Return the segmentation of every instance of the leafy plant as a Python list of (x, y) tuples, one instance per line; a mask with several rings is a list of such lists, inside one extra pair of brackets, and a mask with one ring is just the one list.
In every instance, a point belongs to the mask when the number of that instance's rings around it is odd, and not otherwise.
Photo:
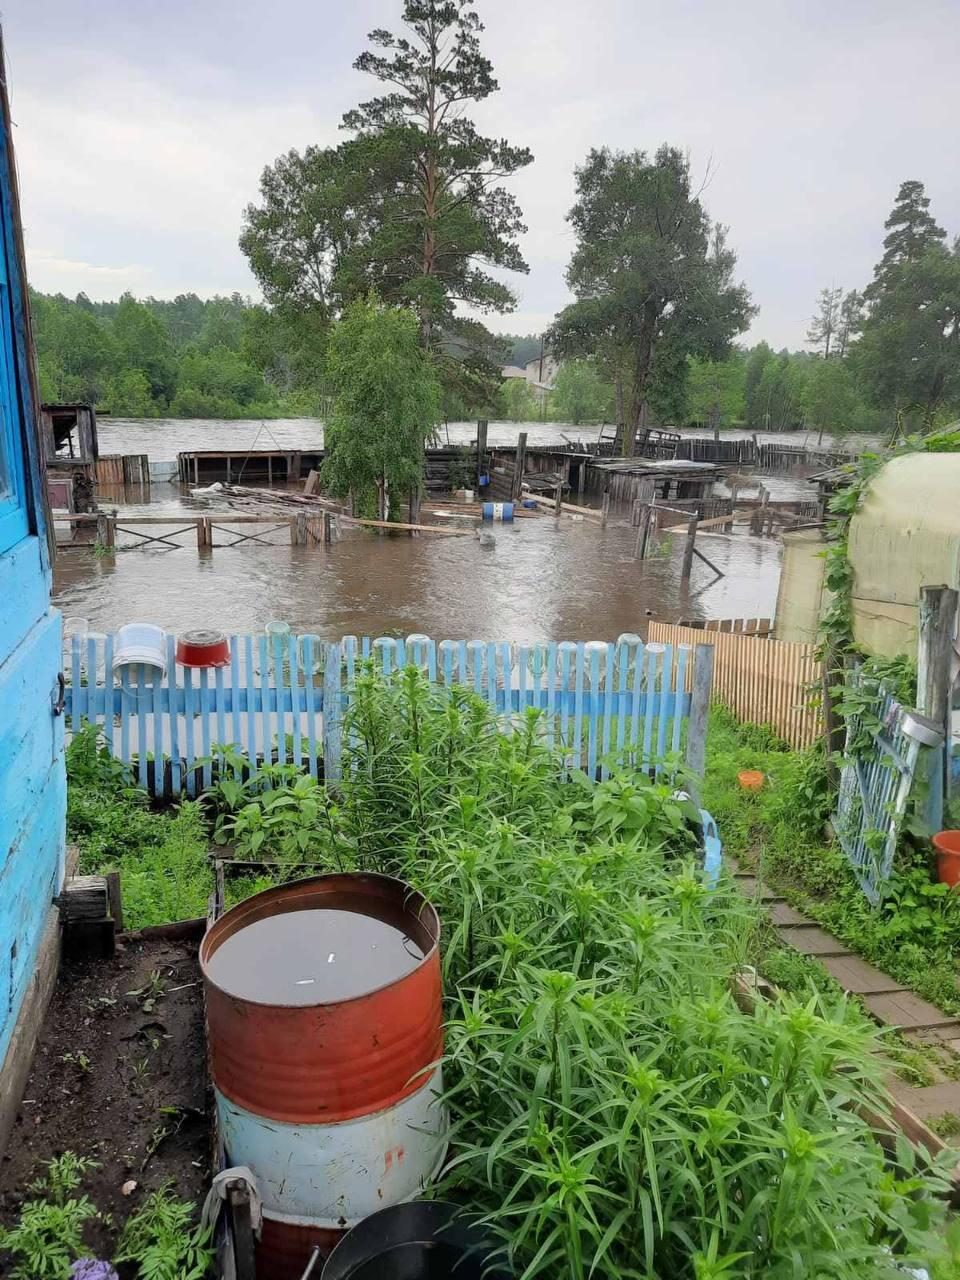
[(9, 1274), (12, 1280), (68, 1280), (71, 1262), (90, 1253), (83, 1240), (83, 1232), (87, 1223), (98, 1216), (96, 1208), (87, 1196), (74, 1197), (72, 1193), (78, 1189), (85, 1173), (97, 1167), (96, 1161), (66, 1151), (62, 1156), (47, 1162), (44, 1174), (30, 1183), (28, 1189), (34, 1197), (23, 1204), (17, 1224), (10, 1230), (0, 1229), (0, 1248), (11, 1255), (13, 1264)]
[(194, 1225), (195, 1205), (175, 1199), (173, 1183), (168, 1181), (146, 1199), (142, 1205), (126, 1222), (120, 1236), (115, 1260), (117, 1264), (130, 1263), (136, 1265), (138, 1280), (201, 1280), (208, 1275), (214, 1256), (210, 1232)]

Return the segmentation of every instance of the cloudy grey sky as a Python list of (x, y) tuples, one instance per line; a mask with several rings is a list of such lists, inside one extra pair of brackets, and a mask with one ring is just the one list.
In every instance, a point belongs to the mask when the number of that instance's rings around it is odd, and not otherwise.
[[(537, 159), (513, 184), (530, 228), (523, 243), (531, 274), (514, 278), (520, 305), (493, 327), (538, 332), (568, 298), (562, 278), (572, 242), (563, 217), (573, 198), (572, 168), (592, 145), (654, 149), (663, 140), (688, 148), (695, 174), (712, 173), (704, 198), (712, 217), (729, 224), (743, 275), (761, 309), (749, 337), (799, 346), (820, 286), (865, 284), (881, 249), (882, 225), (901, 179), (924, 180), (936, 215), (952, 234), (960, 233), (960, 167), (957, 162), (956, 86), (960, 75), (960, 26), (957, 0), (625, 0), (477, 0), (502, 91), (476, 112), (482, 128), (530, 146)], [(143, 296), (257, 290), (237, 245), (242, 207), (256, 195), (260, 169), (285, 149), (336, 141), (341, 113), (372, 91), (373, 82), (350, 69), (370, 27), (395, 24), (401, 0), (7, 0), (3, 13), (30, 272), (35, 287), (104, 298), (128, 289)]]

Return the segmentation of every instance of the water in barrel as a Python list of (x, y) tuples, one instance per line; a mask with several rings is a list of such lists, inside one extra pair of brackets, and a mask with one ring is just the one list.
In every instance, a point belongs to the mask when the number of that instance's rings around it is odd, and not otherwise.
[(378, 989), (413, 972), (421, 962), (425, 953), (407, 933), (391, 924), (358, 912), (333, 908), (311, 908), (272, 915), (240, 928), (217, 947), (208, 960), (208, 976), (227, 994), (266, 1004), (307, 1006), (348, 1000)]

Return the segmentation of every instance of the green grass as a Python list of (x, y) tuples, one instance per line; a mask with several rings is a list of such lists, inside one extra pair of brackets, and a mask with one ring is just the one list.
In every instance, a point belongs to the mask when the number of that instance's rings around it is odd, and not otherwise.
[[(898, 856), (896, 870), (883, 903), (874, 909), (864, 896), (840, 849), (824, 833), (829, 810), (822, 751), (800, 753), (784, 750), (762, 726), (740, 726), (723, 707), (714, 707), (710, 720), (703, 801), (718, 823), (725, 852), (738, 858), (745, 868), (755, 869), (794, 906), (813, 918), (860, 955), (948, 1013), (960, 1016), (960, 989), (957, 982), (957, 958), (960, 953), (960, 898), (932, 880), (924, 854), (904, 849)], [(737, 786), (737, 773), (744, 769), (759, 769), (767, 779), (760, 792), (745, 792)]]
[(209, 896), (213, 888), (213, 875), (207, 856), (209, 834), (199, 801), (185, 801), (179, 808), (156, 813), (150, 809), (144, 792), (133, 784), (128, 771), (109, 756), (94, 726), (86, 726), (71, 742), (67, 750), (68, 801), (67, 814), (67, 839), (79, 847), (79, 872), (86, 874), (118, 870), (121, 875), (125, 924), (131, 930), (206, 915)]

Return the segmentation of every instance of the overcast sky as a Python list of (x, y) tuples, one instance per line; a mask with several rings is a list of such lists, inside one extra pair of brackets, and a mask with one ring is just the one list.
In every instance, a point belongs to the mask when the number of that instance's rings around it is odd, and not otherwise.
[[(653, 149), (664, 140), (688, 149), (695, 175), (713, 172), (704, 199), (711, 216), (729, 225), (742, 276), (761, 309), (748, 338), (799, 347), (820, 286), (863, 286), (879, 255), (884, 221), (902, 179), (924, 180), (935, 215), (952, 235), (960, 232), (957, 99), (960, 47), (958, 0), (612, 0), (477, 0), (501, 91), (475, 113), (483, 129), (531, 147), (536, 161), (513, 182), (530, 230), (522, 243), (531, 274), (511, 280), (520, 298), (516, 313), (493, 321), (493, 328), (539, 332), (568, 298), (562, 277), (573, 244), (563, 217), (573, 198), (572, 170), (592, 145)], [(341, 113), (374, 91), (374, 82), (350, 67), (372, 26), (395, 25), (402, 0), (8, 0), (3, 15), (31, 282), (41, 290), (108, 298), (128, 289), (139, 295), (258, 291), (237, 244), (243, 206), (255, 197), (261, 168), (286, 149), (336, 141)]]

